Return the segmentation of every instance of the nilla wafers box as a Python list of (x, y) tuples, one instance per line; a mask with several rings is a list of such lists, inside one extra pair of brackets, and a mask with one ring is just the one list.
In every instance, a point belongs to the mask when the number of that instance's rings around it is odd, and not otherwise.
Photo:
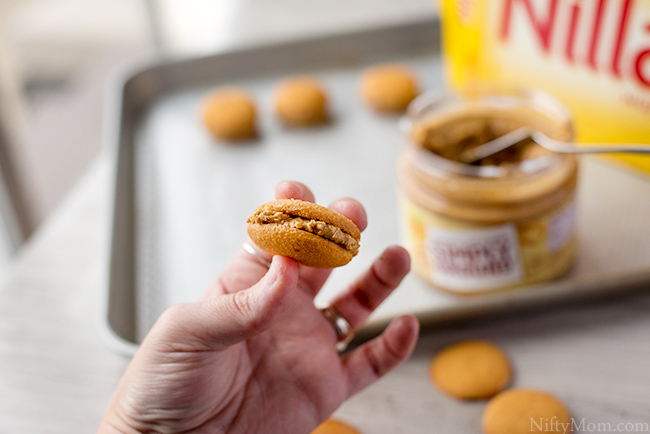
[[(650, 0), (441, 0), (443, 49), (448, 80), (453, 88), (462, 89), (477, 86), (535, 87), (548, 92), (564, 103), (574, 118), (577, 142), (641, 143), (650, 145)], [(628, 167), (643, 171), (650, 175), (650, 156), (615, 154), (614, 159)]]

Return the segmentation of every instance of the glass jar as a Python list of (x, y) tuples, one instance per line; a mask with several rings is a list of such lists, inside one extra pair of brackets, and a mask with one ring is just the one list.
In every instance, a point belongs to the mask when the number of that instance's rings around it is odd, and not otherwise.
[(566, 109), (549, 95), (535, 91), (476, 91), (470, 94), (434, 96), (426, 94), (414, 100), (401, 124), (406, 136), (398, 164), (398, 172), (404, 243), (411, 254), (413, 271), (437, 288), (455, 293), (477, 294), (551, 280), (567, 272), (573, 261), (575, 249), (575, 199), (578, 165), (576, 156), (546, 151), (530, 139), (474, 164), (466, 164), (459, 161), (459, 155), (464, 151), (525, 126), (544, 133), (557, 140), (570, 141), (574, 138), (571, 118)]

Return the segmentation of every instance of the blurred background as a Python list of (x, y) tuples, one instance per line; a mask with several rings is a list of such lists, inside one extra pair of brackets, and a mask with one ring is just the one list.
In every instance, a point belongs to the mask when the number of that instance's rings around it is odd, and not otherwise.
[[(412, 0), (405, 3), (397, 14), (389, 3), (370, 0), (194, 0), (0, 0), (0, 215), (0, 271), (22, 245), (48, 218), (102, 150), (102, 119), (107, 109), (105, 99), (107, 86), (125, 66), (159, 57), (204, 55), (235, 47), (420, 19), (435, 15), (434, 0)], [(368, 8), (373, 9), (373, 22), (367, 19)]]

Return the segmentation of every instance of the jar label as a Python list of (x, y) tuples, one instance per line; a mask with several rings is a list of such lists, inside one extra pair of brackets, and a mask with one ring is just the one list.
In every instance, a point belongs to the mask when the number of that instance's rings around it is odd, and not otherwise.
[(441, 285), (454, 288), (459, 291), (468, 290), (474, 291), (478, 289), (512, 285), (518, 283), (523, 277), (518, 238), (516, 227), (512, 223), (484, 228), (477, 228), (469, 230), (457, 230), (432, 226), (427, 228), (425, 249), (431, 268), (435, 270), (435, 280)]
[(573, 235), (575, 228), (575, 213), (576, 209), (574, 200), (572, 201), (550, 218), (548, 234), (548, 250), (554, 252), (564, 247)]
[(465, 294), (490, 292), (495, 290), (551, 280), (566, 272), (572, 263), (575, 249), (575, 223), (576, 205), (573, 196), (558, 207), (525, 220), (508, 222), (495, 225), (478, 224), (451, 219), (423, 208), (402, 195), (400, 199), (403, 219), (402, 235), (405, 245), (411, 254), (413, 271), (436, 288), (452, 292)]

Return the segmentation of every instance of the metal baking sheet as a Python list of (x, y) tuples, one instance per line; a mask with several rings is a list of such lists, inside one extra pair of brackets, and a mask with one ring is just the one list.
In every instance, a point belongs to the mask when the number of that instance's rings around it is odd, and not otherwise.
[[(246, 218), (258, 205), (273, 198), (273, 189), (279, 180), (296, 179), (311, 187), (319, 203), (326, 204), (340, 196), (353, 196), (365, 204), (370, 224), (362, 236), (361, 253), (347, 266), (336, 270), (315, 302), (323, 303), (370, 264), (386, 245), (400, 243), (395, 162), (402, 141), (395, 116), (378, 115), (363, 106), (357, 92), (359, 74), (365, 67), (382, 62), (401, 62), (415, 69), (425, 90), (444, 89), (437, 21), (425, 21), (391, 27), (233, 51), (203, 58), (172, 61), (143, 67), (126, 75), (113, 95), (106, 137), (116, 151), (113, 231), (105, 308), (102, 318), (102, 335), (113, 350), (131, 356), (159, 314), (172, 303), (196, 300), (246, 239)], [(558, 303), (616, 294), (650, 286), (650, 179), (596, 159), (584, 159), (577, 202), (579, 242), (576, 265), (566, 277), (554, 282), (495, 295), (464, 297), (438, 292), (410, 274), (398, 290), (375, 312), (360, 336), (368, 338), (394, 317), (405, 312), (417, 315), (425, 327), (521, 309), (547, 307)], [(198, 113), (201, 100), (213, 87), (240, 86), (249, 90), (259, 105), (261, 139), (239, 144), (215, 143), (201, 125)], [(280, 79), (297, 74), (312, 74), (324, 82), (331, 100), (332, 123), (318, 128), (295, 130), (283, 128), (271, 113), (272, 88)]]

